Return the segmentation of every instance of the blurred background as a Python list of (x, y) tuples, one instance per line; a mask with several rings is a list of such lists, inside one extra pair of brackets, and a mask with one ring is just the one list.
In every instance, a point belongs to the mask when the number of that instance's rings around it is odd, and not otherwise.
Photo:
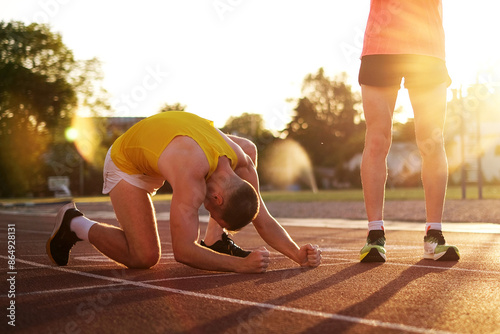
[[(370, 0), (342, 1), (321, 0), (313, 1), (282, 0), (272, 1), (214, 0), (192, 2), (177, 0), (126, 1), (36, 0), (15, 1), (0, 0), (0, 198), (99, 195), (102, 187), (102, 167), (106, 151), (116, 138), (139, 120), (159, 112), (184, 110), (212, 120), (225, 132), (249, 138), (255, 142), (260, 152), (258, 167), (263, 190), (321, 190), (361, 188), (359, 170), (365, 130), (357, 72)], [(450, 170), (450, 185), (500, 186), (500, 52), (496, 36), (500, 28), (495, 2), (489, 1), (443, 0), (448, 70), (453, 81), (449, 89), (446, 139)], [(414, 141), (413, 116), (406, 89), (402, 89), (398, 97), (394, 126), (394, 141), (388, 161), (389, 170), (388, 188), (420, 186), (420, 158)]]

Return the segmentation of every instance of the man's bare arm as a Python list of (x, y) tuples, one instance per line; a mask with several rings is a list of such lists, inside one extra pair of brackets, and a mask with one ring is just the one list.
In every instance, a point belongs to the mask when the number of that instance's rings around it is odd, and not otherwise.
[[(257, 171), (250, 156), (245, 154), (246, 164), (242, 164), (242, 166), (235, 171), (240, 177), (250, 183), (256, 190), (259, 196), (260, 204), (260, 210), (253, 223), (259, 234), (264, 240), (268, 244), (272, 247), (296, 262), (302, 266), (308, 266), (315, 267), (319, 265), (321, 261), (321, 251), (315, 246), (309, 244), (299, 247), (293, 240), (287, 232), (269, 212), (266, 207), (264, 202), (260, 194), (259, 183)], [(232, 141), (235, 138), (231, 137)]]
[[(173, 189), (172, 201), (170, 212), (170, 224), (173, 250), (176, 260), (180, 262), (196, 268), (208, 270), (240, 272), (262, 272), (266, 270), (269, 260), (269, 254), (267, 250), (256, 251), (244, 259), (217, 253), (198, 244), (199, 232), (199, 220), (198, 211), (204, 200), (206, 192), (205, 176), (207, 167), (203, 165), (206, 161), (202, 151), (189, 140), (182, 139), (175, 150), (171, 146), (170, 151), (160, 158), (159, 166), (160, 170), (167, 178)], [(162, 159), (169, 161), (175, 161), (175, 164), (162, 163)], [(203, 159), (198, 158), (200, 153)], [(169, 152), (173, 154), (168, 156)]]
[[(220, 271), (257, 273), (266, 271), (269, 260), (269, 253), (265, 250), (260, 250), (252, 253), (246, 258), (240, 258), (215, 252), (198, 244), (198, 223), (199, 225), (198, 211), (199, 205), (195, 202), (189, 203), (189, 195), (198, 196), (192, 191), (184, 191), (180, 195), (174, 191), (172, 198), (170, 224), (174, 256), (177, 261), (199, 269)], [(196, 189), (194, 184), (186, 184), (187, 188), (183, 189)]]

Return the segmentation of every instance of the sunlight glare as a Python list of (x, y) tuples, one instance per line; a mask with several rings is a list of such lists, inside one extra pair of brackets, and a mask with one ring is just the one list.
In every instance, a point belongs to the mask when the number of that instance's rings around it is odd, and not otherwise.
[(65, 137), (68, 142), (74, 142), (78, 137), (78, 130), (72, 127), (68, 127), (65, 131)]
[(75, 117), (72, 121), (71, 127), (67, 129), (65, 134), (68, 141), (73, 141), (77, 150), (80, 154), (87, 162), (91, 162), (95, 161), (96, 154), (101, 142), (102, 137), (98, 132), (92, 118), (86, 117)]
[(295, 184), (299, 183), (306, 184), (313, 192), (317, 192), (317, 186), (314, 179), (313, 171), (311, 162), (307, 153), (301, 145), (292, 139), (287, 139), (274, 142), (270, 145), (262, 162), (262, 167), (263, 173), (270, 183), (281, 189), (286, 189)]
[(405, 124), (408, 120), (413, 118), (413, 110), (407, 89), (403, 88), (398, 92), (398, 96), (396, 101), (395, 110), (402, 108), (402, 112), (394, 113), (394, 122)]

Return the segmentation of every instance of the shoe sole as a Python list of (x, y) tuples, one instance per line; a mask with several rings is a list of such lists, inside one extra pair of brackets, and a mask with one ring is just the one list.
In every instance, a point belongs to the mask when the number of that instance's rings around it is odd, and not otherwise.
[(460, 257), (458, 253), (456, 252), (454, 248), (450, 247), (444, 252), (437, 254), (424, 254), (424, 259), (429, 259), (437, 261), (458, 261)]
[(52, 233), (46, 244), (46, 250), (47, 254), (52, 262), (57, 265), (59, 265), (54, 259), (52, 256), (50, 249), (50, 245), (55, 236), (59, 230), (62, 224), (64, 216), (69, 209), (76, 209), (76, 207), (73, 203), (69, 203), (60, 208), (60, 209), (57, 214), (55, 219), (56, 223)]
[(379, 252), (376, 248), (372, 248), (365, 256), (360, 259), (360, 262), (366, 263), (377, 262), (386, 262), (386, 255)]

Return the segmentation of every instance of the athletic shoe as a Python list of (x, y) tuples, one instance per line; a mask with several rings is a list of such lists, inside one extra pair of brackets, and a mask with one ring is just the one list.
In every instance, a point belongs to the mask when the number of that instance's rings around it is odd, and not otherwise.
[(439, 261), (458, 261), (460, 257), (459, 251), (456, 246), (446, 245), (446, 242), (442, 234), (442, 231), (438, 230), (429, 229), (426, 234), (424, 238), (424, 259), (431, 259)]
[(386, 242), (384, 230), (371, 230), (368, 234), (366, 244), (360, 251), (360, 262), (386, 262), (385, 240)]
[(70, 222), (74, 217), (83, 216), (81, 212), (77, 210), (74, 203), (70, 203), (63, 206), (59, 211), (56, 217), (56, 221), (54, 229), (51, 236), (47, 242), (46, 246), (46, 250), (49, 257), (54, 263), (60, 266), (65, 266), (68, 262), (71, 249), (77, 241), (81, 241), (74, 232), (70, 230)]
[(251, 252), (250, 251), (246, 251), (237, 246), (231, 238), (225, 233), (222, 234), (222, 240), (217, 241), (213, 245), (209, 246), (206, 245), (203, 240), (199, 243), (203, 246), (213, 250), (217, 252), (234, 256), (240, 257), (244, 257), (248, 256)]

